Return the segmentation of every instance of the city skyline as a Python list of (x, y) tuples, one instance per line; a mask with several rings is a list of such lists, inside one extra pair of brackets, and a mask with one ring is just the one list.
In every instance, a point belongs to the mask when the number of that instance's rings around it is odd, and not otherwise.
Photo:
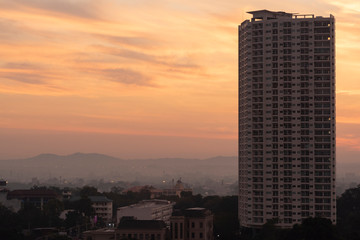
[(344, 157), (338, 161), (355, 161), (359, 151), (360, 134), (359, 113), (360, 88), (356, 78), (360, 72), (356, 56), (360, 48), (357, 22), (360, 6), (348, 1), (313, 1), (307, 5), (302, 1), (290, 1), (287, 6), (279, 2), (274, 3), (260, 2), (253, 4), (242, 1), (228, 1), (224, 3), (213, 1), (199, 1), (195, 3), (188, 1), (110, 1), (105, 4), (94, 1), (0, 1), (1, 11), (1, 38), (0, 43), (2, 48), (0, 100), (1, 104), (0, 139), (4, 144), (0, 150), (0, 159), (26, 157), (46, 152), (58, 154), (69, 154), (75, 152), (97, 152), (125, 158), (154, 157), (207, 157), (219, 155), (237, 155), (237, 26), (250, 15), (245, 12), (257, 9), (279, 10), (292, 13), (294, 8), (301, 14), (313, 13), (322, 16), (335, 15), (337, 22), (337, 135), (338, 153)]

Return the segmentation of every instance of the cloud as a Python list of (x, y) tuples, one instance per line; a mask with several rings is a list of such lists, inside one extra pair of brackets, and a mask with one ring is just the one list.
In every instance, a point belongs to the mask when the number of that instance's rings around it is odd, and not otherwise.
[(162, 56), (153, 55), (142, 52), (125, 49), (110, 47), (99, 45), (93, 46), (103, 52), (110, 55), (137, 60), (145, 62), (150, 63), (161, 65), (174, 68), (190, 68), (192, 69), (201, 68), (199, 65), (192, 63), (190, 58), (185, 56), (185, 57), (174, 54), (175, 55), (168, 56), (160, 55)]
[(360, 151), (360, 124), (354, 123), (337, 123), (337, 135), (336, 139), (337, 145), (338, 146), (346, 147), (353, 150)]
[(13, 8), (18, 9), (22, 7), (27, 8), (49, 12), (57, 14), (72, 16), (81, 18), (94, 19), (99, 19), (100, 17), (98, 4), (95, 3), (98, 1), (89, 1), (79, 0), (75, 1), (67, 0), (53, 0), (49, 1), (45, 0), (14, 0), (10, 1), (4, 0), (0, 0), (0, 6), (3, 8)]
[(360, 90), (337, 90), (336, 93), (338, 95), (343, 95), (347, 96), (356, 95), (360, 95)]
[(0, 78), (12, 80), (24, 83), (31, 84), (43, 84), (45, 83), (44, 78), (42, 75), (31, 73), (12, 72), (0, 72)]
[(335, 6), (339, 8), (344, 13), (349, 14), (353, 14), (358, 15), (360, 12), (360, 3), (352, 0), (351, 1), (347, 0), (338, 0), (336, 1), (331, 1), (329, 2), (330, 4)]
[(131, 46), (139, 48), (145, 48), (147, 49), (157, 47), (160, 45), (159, 41), (153, 39), (149, 39), (149, 37), (143, 36), (122, 36), (106, 34), (93, 34), (93, 36), (94, 36), (107, 41), (115, 45), (122, 45)]
[(114, 69), (106, 69), (102, 71), (106, 79), (116, 82), (126, 84), (136, 85), (149, 86), (154, 86), (152, 82), (151, 83), (151, 78), (140, 73), (129, 69), (116, 68)]
[(24, 62), (8, 62), (3, 65), (4, 68), (9, 69), (39, 69), (40, 67), (41, 66), (32, 63)]

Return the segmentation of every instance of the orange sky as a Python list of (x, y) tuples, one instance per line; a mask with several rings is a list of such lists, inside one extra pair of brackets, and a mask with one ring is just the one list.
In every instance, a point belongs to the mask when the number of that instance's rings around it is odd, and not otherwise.
[(360, 151), (360, 85), (357, 80), (360, 75), (360, 3), (348, 0), (295, 0), (284, 2), (230, 0), (226, 1), (204, 0), (111, 0), (107, 1), (91, 0), (0, 0), (0, 140), (7, 144), (0, 146), (0, 158), (22, 157), (45, 152), (67, 154), (78, 151), (104, 153), (126, 158), (151, 157), (207, 157), (215, 155), (236, 155), (237, 119), (237, 25), (250, 16), (246, 11), (262, 9), (303, 13), (311, 13), (324, 16), (335, 15), (337, 35), (337, 138), (338, 148)]

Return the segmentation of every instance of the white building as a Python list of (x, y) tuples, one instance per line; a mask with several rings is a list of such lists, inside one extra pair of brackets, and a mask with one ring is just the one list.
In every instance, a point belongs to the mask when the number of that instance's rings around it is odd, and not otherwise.
[(121, 207), (117, 209), (117, 223), (119, 223), (122, 217), (134, 217), (139, 220), (160, 220), (164, 221), (169, 226), (171, 216), (173, 211), (173, 207), (175, 203), (165, 200), (160, 200), (154, 199), (152, 200), (144, 200), (138, 203), (129, 206)]
[(336, 223), (335, 170), (335, 20), (333, 16), (325, 17), (310, 15), (299, 15), (288, 13), (263, 10), (248, 12), (254, 16), (239, 26), (239, 219), (242, 227), (259, 227), (271, 219), (275, 219), (280, 227), (290, 227), (308, 217), (325, 217)]
[(92, 207), (94, 208), (96, 216), (99, 217), (101, 217), (106, 223), (112, 222), (113, 208), (113, 204), (112, 200), (109, 199), (104, 196), (89, 196), (90, 201), (91, 199)]

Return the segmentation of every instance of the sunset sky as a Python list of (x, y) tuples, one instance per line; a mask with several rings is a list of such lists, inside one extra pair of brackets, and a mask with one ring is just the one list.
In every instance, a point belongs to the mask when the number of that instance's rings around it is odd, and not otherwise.
[(360, 2), (349, 0), (291, 0), (287, 1), (201, 0), (47, 0), (0, 0), (0, 159), (28, 157), (43, 153), (68, 154), (76, 152), (98, 152), (122, 158), (193, 157), (203, 158), (219, 155), (237, 155), (237, 26), (250, 16), (247, 11), (264, 9), (325, 16), (334, 15), (336, 19), (337, 105), (337, 141), (338, 161), (356, 161), (360, 151)]

